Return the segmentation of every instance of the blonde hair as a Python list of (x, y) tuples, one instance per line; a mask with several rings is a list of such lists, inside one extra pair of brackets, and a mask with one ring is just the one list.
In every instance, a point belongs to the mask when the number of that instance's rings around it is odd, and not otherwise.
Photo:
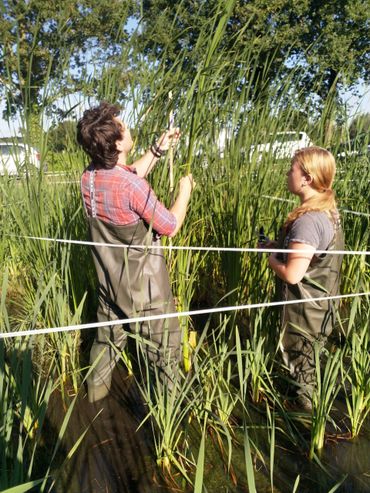
[(297, 163), (305, 174), (309, 175), (312, 179), (310, 186), (314, 189), (319, 192), (312, 197), (303, 204), (294, 209), (288, 216), (284, 226), (288, 225), (305, 213), (311, 211), (325, 211), (334, 221), (334, 214), (336, 210), (336, 206), (335, 193), (332, 189), (336, 169), (336, 165), (334, 157), (328, 150), (316, 146), (312, 146), (298, 150), (294, 155), (292, 159), (292, 163)]

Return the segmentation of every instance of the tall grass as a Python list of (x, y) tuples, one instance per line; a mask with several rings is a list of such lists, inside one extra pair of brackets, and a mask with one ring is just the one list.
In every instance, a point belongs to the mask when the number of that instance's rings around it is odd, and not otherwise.
[(312, 460), (316, 451), (321, 452), (324, 446), (326, 424), (330, 417), (330, 413), (336, 396), (339, 390), (337, 379), (340, 370), (342, 353), (338, 350), (328, 354), (326, 363), (324, 369), (321, 369), (320, 360), (320, 352), (317, 344), (314, 349), (316, 372), (316, 387), (314, 390), (312, 398), (312, 418), (310, 456)]
[[(33, 471), (37, 456), (42, 446), (42, 432), (49, 400), (52, 391), (55, 386), (53, 379), (53, 370), (54, 358), (49, 359), (48, 371), (45, 379), (32, 373), (32, 344), (29, 339), (17, 341), (0, 340), (0, 397), (1, 401), (0, 422), (0, 457), (1, 465), (0, 486), (1, 490), (27, 482), (33, 478)], [(7, 288), (7, 276), (5, 275), (2, 284), (1, 327), (2, 332), (10, 330), (8, 317), (4, 302)]]
[(361, 331), (353, 331), (350, 338), (350, 364), (348, 369), (342, 369), (346, 399), (347, 409), (351, 424), (351, 431), (352, 437), (357, 437), (370, 411), (370, 363), (369, 340), (368, 327), (364, 326)]

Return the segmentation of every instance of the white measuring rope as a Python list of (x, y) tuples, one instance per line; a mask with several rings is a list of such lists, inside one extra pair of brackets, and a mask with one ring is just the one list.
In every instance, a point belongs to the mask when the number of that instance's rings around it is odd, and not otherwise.
[(370, 296), (370, 292), (340, 295), (328, 297), (322, 297), (298, 300), (259, 303), (236, 306), (230, 306), (197, 310), (170, 313), (158, 315), (137, 317), (111, 321), (56, 327), (0, 333), (0, 339), (13, 338), (18, 337), (65, 332), (101, 327), (118, 325), (135, 324), (140, 322), (157, 320), (180, 317), (193, 316), (204, 314), (220, 313), (250, 309), (272, 307), (309, 302), (314, 302), (330, 300), (334, 300), (364, 296)]
[[(49, 177), (56, 177), (65, 176), (69, 176), (73, 175), (73, 173), (67, 172), (44, 172), (44, 176)], [(75, 174), (77, 174), (76, 172)]]
[[(234, 252), (268, 253), (311, 253), (314, 251), (302, 249), (298, 250), (290, 249), (268, 248), (253, 248), (243, 247), (239, 248), (235, 247), (212, 247), (190, 246), (157, 245), (133, 245), (104, 243), (78, 240), (71, 240), (50, 238), (46, 237), (26, 236), (11, 235), (7, 234), (6, 236), (36, 240), (54, 242), (58, 243), (71, 244), (117, 248), (146, 249), (176, 250), (191, 251)], [(354, 255), (370, 255), (370, 251), (327, 250), (315, 250), (314, 254)]]
[[(265, 198), (273, 200), (291, 203), (295, 203), (295, 201), (291, 199), (287, 199), (279, 197), (267, 195), (262, 195), (262, 198)], [(370, 217), (370, 214), (356, 211), (352, 211), (347, 209), (339, 208), (340, 211), (346, 213), (360, 216), (369, 217)]]
[(355, 215), (367, 217), (370, 217), (370, 214), (354, 211), (349, 210), (340, 208), (339, 210), (342, 212)]
[[(366, 217), (370, 217), (370, 214), (341, 208), (339, 208), (340, 211), (349, 214)], [(260, 197), (283, 202), (294, 203), (295, 203), (295, 201), (291, 199), (284, 199), (284, 198), (267, 195), (263, 195)], [(52, 182), (54, 185), (59, 184), (75, 184), (80, 183), (80, 182), (79, 178), (78, 180), (66, 181), (58, 181)], [(67, 175), (67, 173), (51, 173), (47, 176), (60, 176)]]
[(291, 203), (295, 203), (295, 200), (282, 198), (283, 197), (279, 197), (267, 195), (262, 195), (262, 198), (265, 198), (278, 201), (286, 202)]

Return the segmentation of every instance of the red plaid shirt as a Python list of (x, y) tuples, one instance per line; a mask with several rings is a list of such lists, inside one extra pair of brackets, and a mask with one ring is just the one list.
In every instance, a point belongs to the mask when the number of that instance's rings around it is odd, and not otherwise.
[(92, 164), (83, 171), (81, 179), (81, 190), (86, 212), (90, 217), (92, 213), (90, 191), (90, 174), (95, 171), (94, 182), (95, 216), (108, 223), (118, 225), (128, 225), (137, 223), (141, 218), (152, 227), (154, 231), (161, 235), (170, 235), (176, 227), (176, 218), (157, 198), (154, 192), (145, 179), (138, 176), (133, 168), (126, 166), (116, 166), (111, 169), (95, 169)]

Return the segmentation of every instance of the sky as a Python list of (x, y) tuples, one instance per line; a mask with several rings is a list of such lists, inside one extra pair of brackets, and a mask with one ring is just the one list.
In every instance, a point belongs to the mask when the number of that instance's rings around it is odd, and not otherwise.
[[(349, 118), (350, 120), (359, 113), (370, 113), (370, 86), (366, 86), (363, 84), (359, 84), (357, 88), (359, 95), (355, 96), (353, 93), (349, 92), (343, 94), (343, 100), (346, 101)], [(18, 119), (11, 120), (9, 124), (2, 117), (2, 113), (5, 105), (0, 101), (0, 138), (10, 137), (19, 135), (20, 122), (18, 117)], [(72, 95), (65, 104), (66, 109), (72, 107), (81, 97), (77, 95)], [(128, 103), (125, 114), (122, 115), (123, 120), (127, 122), (130, 126), (129, 116), (130, 112), (130, 105)], [(86, 100), (81, 103), (79, 113), (82, 113), (86, 106)], [(46, 131), (50, 124), (50, 120), (45, 120), (43, 127)]]

